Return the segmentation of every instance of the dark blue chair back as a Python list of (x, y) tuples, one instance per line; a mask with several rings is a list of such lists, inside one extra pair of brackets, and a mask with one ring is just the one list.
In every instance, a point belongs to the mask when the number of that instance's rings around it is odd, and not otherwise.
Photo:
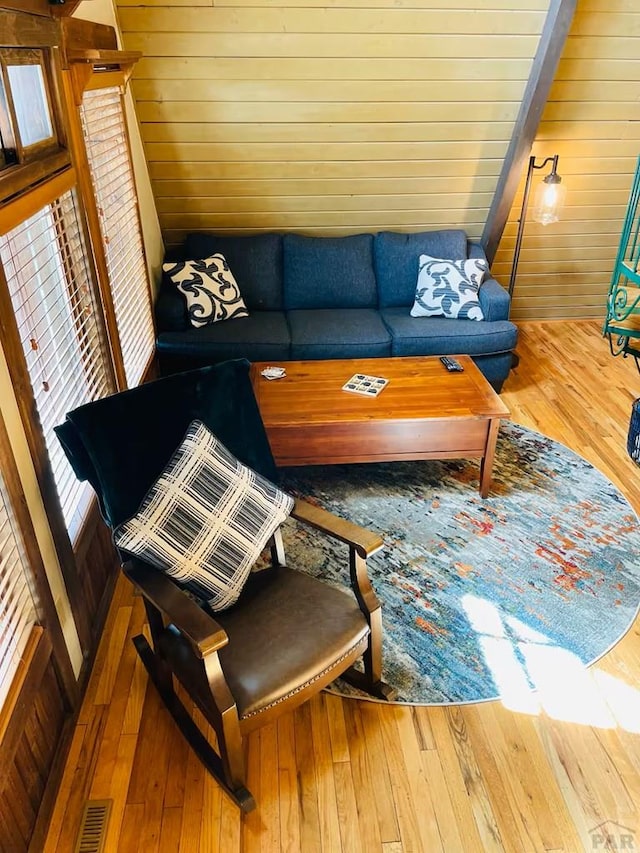
[(82, 406), (68, 413), (64, 423), (54, 428), (78, 479), (88, 481), (97, 493), (103, 517), (112, 528), (131, 517), (181, 441), (190, 422), (195, 419), (203, 421), (227, 448), (243, 462), (272, 481), (277, 480), (277, 471), (250, 381), (248, 360), (234, 360), (160, 379)]

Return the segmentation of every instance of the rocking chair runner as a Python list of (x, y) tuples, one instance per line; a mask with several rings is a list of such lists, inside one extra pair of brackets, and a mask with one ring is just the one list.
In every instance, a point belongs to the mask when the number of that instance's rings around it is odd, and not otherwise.
[[(245, 813), (256, 806), (246, 786), (242, 736), (308, 699), (339, 675), (380, 698), (390, 698), (392, 692), (381, 680), (381, 608), (367, 576), (366, 559), (383, 544), (379, 536), (298, 499), (292, 517), (348, 544), (350, 581), (355, 597), (287, 566), (279, 528), (270, 545), (272, 566), (251, 575), (236, 605), (213, 616), (185, 594), (169, 576), (135, 558), (122, 568), (144, 597), (153, 648), (142, 634), (133, 640), (137, 650), (166, 707), (206, 767)], [(78, 478), (89, 481), (97, 493), (103, 516), (112, 528), (132, 516), (194, 419), (202, 420), (239, 459), (273, 481), (277, 474), (249, 379), (249, 362), (239, 360), (168, 377), (87, 405), (70, 412), (56, 431)], [(173, 689), (175, 675), (217, 734), (218, 754), (208, 742)], [(362, 656), (363, 672), (352, 666)]]

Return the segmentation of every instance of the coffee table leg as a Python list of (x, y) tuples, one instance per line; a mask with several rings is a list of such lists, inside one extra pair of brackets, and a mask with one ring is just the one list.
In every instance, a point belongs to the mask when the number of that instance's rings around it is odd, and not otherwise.
[(487, 497), (491, 483), (493, 463), (495, 454), (495, 449), (497, 437), (500, 425), (500, 418), (490, 419), (487, 436), (485, 451), (481, 461), (480, 472), (480, 486), (479, 490), (482, 498)]

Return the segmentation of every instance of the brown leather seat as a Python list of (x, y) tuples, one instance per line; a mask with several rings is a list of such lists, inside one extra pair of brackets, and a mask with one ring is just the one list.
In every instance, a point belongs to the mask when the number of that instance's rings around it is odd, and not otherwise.
[(266, 709), (313, 682), (317, 687), (320, 680), (327, 684), (333, 677), (330, 671), (341, 664), (347, 656), (359, 657), (367, 641), (369, 626), (353, 595), (289, 568), (281, 567), (273, 570), (273, 577), (263, 590), (253, 596), (250, 607), (240, 606), (217, 615), (217, 620), (229, 637), (229, 643), (219, 653), (222, 668), (237, 705), (240, 718), (244, 720)]
[[(315, 692), (341, 673), (350, 660), (358, 660), (366, 647), (370, 631), (368, 623), (353, 595), (288, 567), (275, 567), (260, 574), (243, 594), (237, 605), (228, 610), (215, 614), (216, 621), (226, 632), (229, 642), (217, 652), (225, 679), (235, 701), (239, 717), (246, 731), (261, 725), (261, 715), (288, 699), (311, 689)], [(160, 642), (161, 651), (181, 680), (183, 674), (189, 673), (185, 686), (194, 697), (201, 697), (203, 704), (210, 702), (210, 690), (201, 667), (190, 667), (191, 652), (189, 644), (173, 632), (165, 632)]]

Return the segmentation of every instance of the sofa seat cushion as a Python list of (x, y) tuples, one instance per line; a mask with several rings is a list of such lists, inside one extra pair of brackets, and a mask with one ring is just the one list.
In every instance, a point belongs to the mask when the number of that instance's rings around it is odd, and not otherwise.
[(387, 356), (391, 355), (391, 337), (378, 312), (373, 309), (318, 309), (289, 311), (287, 315), (291, 337), (291, 358), (296, 359), (331, 359)]
[(377, 308), (377, 297), (372, 250), (373, 237), (370, 233), (335, 238), (321, 237), (307, 237), (288, 233), (283, 239), (284, 251), (284, 294), (285, 308), (289, 310), (337, 308)]
[(203, 232), (192, 232), (186, 236), (184, 248), (184, 257), (201, 259), (217, 253), (224, 255), (233, 273), (244, 300), (250, 312), (254, 310), (267, 311), (281, 310), (283, 306), (282, 291), (282, 236), (278, 234), (236, 235), (221, 235)]
[(508, 352), (515, 347), (517, 340), (517, 327), (509, 321), (482, 322), (435, 317), (415, 318), (410, 316), (407, 306), (383, 309), (380, 313), (392, 336), (392, 356), (409, 356), (455, 354), (482, 355)]
[(211, 363), (232, 358), (248, 358), (253, 361), (289, 359), (290, 338), (285, 315), (281, 312), (254, 311), (248, 317), (215, 324), (197, 329), (191, 329), (179, 332), (162, 332), (157, 339), (157, 350), (160, 355), (188, 357)]
[(379, 306), (383, 308), (397, 306), (411, 305), (414, 300), (419, 269), (419, 255), (424, 254), (436, 258), (462, 260), (467, 258), (467, 237), (463, 230), (448, 229), (425, 232), (411, 233), (381, 232), (375, 235), (373, 250), (376, 277), (378, 286)]

